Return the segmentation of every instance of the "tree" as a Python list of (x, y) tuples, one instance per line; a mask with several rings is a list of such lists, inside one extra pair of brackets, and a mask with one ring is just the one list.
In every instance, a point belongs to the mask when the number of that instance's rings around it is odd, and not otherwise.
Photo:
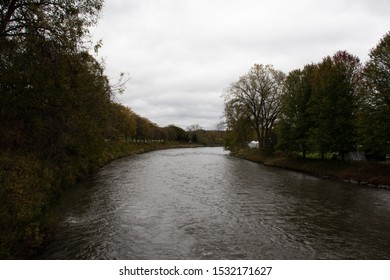
[[(102, 0), (0, 0), (0, 168), (2, 178), (12, 178), (0, 186), (0, 204), (6, 206), (1, 207), (0, 224), (0, 236), (7, 236), (0, 243), (0, 255), (19, 256), (40, 244), (42, 240), (42, 221), (45, 211), (62, 187), (74, 182), (77, 177), (101, 164), (105, 148), (104, 136), (109, 124), (111, 97), (112, 92), (103, 68), (99, 62), (88, 53), (84, 43), (90, 26), (95, 22), (102, 4)], [(4, 158), (10, 161), (9, 168), (4, 169)]]
[(238, 103), (233, 100), (229, 100), (231, 101), (225, 102), (225, 106), (224, 113), (226, 120), (226, 125), (225, 144), (225, 148), (232, 150), (235, 147), (243, 148), (247, 147), (247, 143), (252, 140), (254, 135), (254, 131), (252, 126), (242, 105)]
[(154, 132), (154, 139), (157, 140), (162, 141), (167, 139), (167, 132), (164, 128), (158, 127), (160, 126), (155, 125)]
[[(0, 141), (5, 149), (16, 150), (33, 150), (47, 157), (60, 157), (60, 151), (73, 151), (78, 150), (77, 146), (84, 140), (91, 144), (100, 139), (107, 119), (107, 112), (111, 96), (108, 80), (103, 73), (103, 69), (97, 61), (87, 53), (69, 54), (58, 51), (54, 48), (49, 51), (42, 50), (39, 45), (31, 43), (25, 52), (17, 52), (12, 55), (12, 65), (6, 75), (0, 76), (0, 88), (1, 92), (0, 101), (1, 106), (0, 115), (1, 121), (0, 126), (4, 134), (0, 136)], [(88, 141), (83, 137), (89, 130), (91, 134)], [(90, 131), (95, 127), (96, 131)]]
[(332, 146), (332, 150), (338, 151), (342, 159), (344, 159), (345, 153), (351, 151), (356, 151), (357, 147), (357, 118), (359, 95), (359, 89), (362, 77), (362, 66), (358, 57), (352, 55), (345, 51), (339, 51), (333, 56), (336, 78), (338, 82), (337, 93), (338, 91), (336, 106), (337, 113), (334, 127), (335, 131)]
[[(76, 126), (81, 123), (80, 116), (74, 119), (72, 114), (86, 113), (84, 120), (89, 116), (89, 112), (105, 110), (109, 101), (111, 92), (108, 81), (104, 75), (102, 66), (82, 48), (85, 37), (90, 26), (95, 23), (103, 1), (67, 0), (1, 0), (0, 5), (0, 114), (1, 120), (0, 127), (4, 133), (0, 139), (0, 143), (4, 144), (5, 149), (21, 149), (42, 151), (46, 155), (58, 148), (65, 146), (74, 141), (71, 137), (64, 136), (75, 130)], [(86, 129), (80, 129), (84, 133), (95, 126), (91, 125)], [(105, 117), (101, 114), (95, 114), (96, 119)]]
[(335, 83), (332, 76), (333, 74), (333, 65), (331, 57), (327, 56), (319, 65), (314, 74), (313, 85), (314, 92), (313, 93), (313, 97), (310, 101), (310, 115), (313, 122), (313, 126), (310, 130), (310, 145), (312, 150), (320, 153), (322, 158), (330, 150), (332, 138), (330, 132), (334, 123), (333, 119), (335, 115), (333, 103), (334, 99), (331, 94), (335, 93), (334, 91)]
[(357, 116), (358, 89), (361, 76), (361, 65), (358, 58), (344, 51), (339, 51), (332, 57), (326, 57), (318, 66), (314, 74), (313, 85), (313, 96), (311, 100), (310, 111), (313, 122), (313, 126), (310, 132), (310, 141), (313, 150), (320, 152), (323, 158), (326, 152), (332, 152), (337, 151), (344, 158), (345, 153), (349, 151), (356, 150), (357, 132), (356, 122)]
[(362, 108), (360, 116), (361, 139), (365, 149), (368, 153), (376, 157), (390, 152), (390, 32), (388, 32), (380, 41), (375, 48), (372, 49), (369, 55), (370, 58), (365, 67), (364, 72), (364, 87), (362, 91)]
[(304, 159), (309, 148), (309, 132), (313, 125), (309, 110), (309, 105), (312, 94), (312, 79), (315, 66), (311, 64), (312, 65), (306, 65), (303, 70), (294, 70), (290, 72), (285, 81), (285, 93), (282, 99), (283, 106), (281, 117), (278, 126), (278, 134), (279, 148), (285, 151), (296, 152), (301, 151)]
[(55, 44), (68, 51), (73, 51), (78, 50), (78, 47), (82, 45), (81, 39), (88, 33), (88, 28), (92, 25), (96, 23), (100, 11), (103, 5), (103, 0), (3, 0), (1, 1), (0, 22), (0, 39), (2, 44), (6, 41), (18, 41), (25, 40), (30, 37), (39, 38), (57, 43)]
[(265, 150), (269, 150), (272, 148), (270, 138), (271, 132), (280, 113), (281, 109), (281, 98), (283, 91), (285, 75), (283, 72), (276, 70), (270, 65), (263, 65), (255, 64), (246, 75), (242, 76), (239, 80), (231, 84), (224, 97), (225, 101), (225, 106), (234, 107), (242, 112), (250, 123), (256, 134), (260, 149)]
[(112, 102), (111, 106), (110, 119), (110, 131), (108, 136), (107, 134), (107, 138), (119, 139), (123, 138), (124, 140), (128, 140), (131, 138), (135, 137), (136, 133), (136, 115), (130, 108), (120, 104)]
[(186, 131), (183, 129), (174, 125), (170, 125), (165, 128), (167, 132), (167, 134), (168, 140), (173, 141), (183, 142), (187, 142), (190, 140)]
[(196, 143), (198, 142), (199, 138), (199, 133), (202, 129), (202, 127), (198, 124), (192, 124), (191, 126), (187, 127), (187, 131), (191, 140), (191, 142)]
[(136, 116), (136, 138), (140, 140), (146, 141), (147, 139), (151, 139), (153, 135), (152, 124), (147, 118), (141, 117), (137, 115)]

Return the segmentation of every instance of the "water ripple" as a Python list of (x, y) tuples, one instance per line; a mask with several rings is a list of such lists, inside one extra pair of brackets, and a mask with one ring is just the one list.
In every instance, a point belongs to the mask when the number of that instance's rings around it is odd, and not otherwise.
[(390, 258), (390, 222), (388, 218), (390, 213), (390, 192), (323, 180), (301, 174), (267, 167), (231, 157), (220, 148), (198, 148), (159, 151), (117, 160), (102, 169), (89, 179), (65, 193), (58, 210), (58, 227), (42, 258), (51, 259), (386, 259)]

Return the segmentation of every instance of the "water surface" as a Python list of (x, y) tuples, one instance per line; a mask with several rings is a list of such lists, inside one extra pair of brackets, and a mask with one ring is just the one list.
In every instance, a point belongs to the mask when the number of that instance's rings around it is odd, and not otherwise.
[(390, 191), (330, 181), (280, 169), (267, 167), (230, 156), (221, 148), (198, 148), (165, 150), (119, 159), (106, 166), (78, 186), (66, 192), (58, 208), (58, 226), (44, 253), (40, 258), (51, 259), (390, 259)]

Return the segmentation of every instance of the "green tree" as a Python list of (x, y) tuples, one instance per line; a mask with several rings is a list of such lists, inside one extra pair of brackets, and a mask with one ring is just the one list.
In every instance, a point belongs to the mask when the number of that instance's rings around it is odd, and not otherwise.
[(167, 134), (168, 140), (173, 141), (183, 142), (187, 142), (190, 140), (188, 135), (186, 131), (183, 129), (174, 125), (170, 125), (165, 128), (165, 129), (167, 132)]
[(226, 121), (226, 132), (224, 140), (225, 144), (225, 148), (231, 150), (236, 147), (243, 148), (247, 147), (248, 142), (250, 142), (255, 137), (253, 128), (245, 112), (245, 108), (242, 107), (242, 104), (237, 103), (233, 100), (229, 100), (231, 101), (225, 102), (225, 106), (224, 113)]
[(163, 128), (156, 125), (155, 124), (154, 131), (154, 139), (156, 140), (163, 141), (167, 139), (167, 131)]
[(320, 152), (323, 158), (325, 152), (338, 152), (344, 158), (345, 153), (356, 149), (357, 133), (357, 124), (358, 94), (359, 84), (361, 77), (361, 65), (358, 58), (344, 51), (339, 51), (332, 57), (326, 57), (318, 66), (314, 74), (313, 85), (313, 96), (310, 110), (313, 123), (313, 127), (310, 131), (310, 139), (313, 150)]
[[(88, 32), (90, 26), (96, 23), (98, 16), (103, 5), (103, 0), (6, 0), (0, 1), (0, 39), (2, 44), (6, 41), (16, 41), (20, 42), (32, 37), (54, 42), (57, 46), (68, 51), (76, 51), (84, 44), (81, 40)], [(18, 45), (23, 48), (23, 43)]]
[[(5, 149), (38, 151), (47, 156), (51, 153), (60, 157), (59, 153), (54, 152), (57, 148), (66, 146), (75, 140), (65, 135), (73, 133), (77, 124), (86, 119), (90, 114), (83, 114), (97, 109), (90, 103), (99, 105), (106, 104), (110, 97), (110, 91), (107, 80), (104, 76), (102, 67), (83, 48), (83, 40), (88, 33), (88, 28), (95, 23), (103, 1), (59, 0), (48, 1), (28, 0), (1, 0), (0, 21), (0, 114), (1, 120), (0, 127), (4, 133), (1, 137), (0, 141)], [(82, 114), (86, 118), (73, 117), (73, 114)], [(102, 110), (105, 107), (97, 107)]]
[[(74, 146), (76, 141), (82, 141), (82, 136), (95, 125), (97, 136), (101, 131), (106, 119), (106, 115), (111, 95), (107, 78), (103, 74), (103, 69), (97, 61), (87, 53), (70, 54), (59, 52), (55, 47), (42, 49), (39, 44), (30, 43), (25, 52), (13, 54), (13, 65), (11, 71), (0, 78), (1, 92), (0, 102), (2, 106), (0, 113), (2, 121), (0, 126), (4, 132), (0, 140), (4, 148), (12, 150), (33, 150), (49, 157), (54, 155), (59, 156), (58, 150), (66, 150), (69, 145)], [(79, 136), (74, 138), (70, 135), (75, 134), (82, 121), (87, 119), (100, 124), (92, 125), (85, 124), (87, 129), (81, 128)]]
[(147, 118), (141, 117), (137, 115), (136, 118), (136, 137), (137, 139), (142, 141), (146, 141), (153, 138), (153, 130), (152, 123)]
[(362, 108), (360, 116), (361, 135), (362, 143), (366, 151), (374, 156), (383, 155), (390, 152), (390, 32), (388, 32), (380, 41), (375, 48), (372, 49), (369, 55), (370, 58), (365, 67), (364, 72), (364, 87), (362, 91)]
[(313, 125), (309, 110), (309, 105), (313, 90), (312, 87), (313, 72), (315, 71), (315, 65), (306, 65), (303, 70), (294, 70), (289, 73), (285, 81), (285, 93), (282, 99), (282, 112), (280, 120), (278, 124), (278, 141), (279, 148), (285, 151), (295, 152), (300, 151), (305, 159), (306, 153), (309, 149), (309, 132)]
[(188, 127), (187, 128), (187, 132), (190, 138), (191, 142), (196, 143), (198, 142), (200, 137), (199, 137), (202, 130), (202, 127), (198, 124), (193, 124)]
[(345, 51), (342, 51), (335, 54), (333, 58), (338, 79), (338, 101), (336, 104), (338, 112), (335, 125), (336, 132), (333, 141), (332, 149), (339, 152), (339, 153), (344, 160), (345, 153), (349, 151), (356, 151), (357, 147), (357, 116), (359, 105), (359, 90), (361, 85), (362, 75), (362, 66), (358, 57), (352, 55)]
[(310, 115), (313, 122), (313, 126), (310, 130), (310, 145), (312, 150), (320, 153), (322, 158), (323, 158), (325, 154), (331, 150), (332, 135), (330, 133), (333, 127), (335, 114), (336, 114), (334, 104), (334, 98), (336, 83), (333, 77), (333, 63), (331, 57), (327, 56), (319, 65), (314, 74), (313, 85), (314, 92), (313, 93), (313, 97), (310, 101)]

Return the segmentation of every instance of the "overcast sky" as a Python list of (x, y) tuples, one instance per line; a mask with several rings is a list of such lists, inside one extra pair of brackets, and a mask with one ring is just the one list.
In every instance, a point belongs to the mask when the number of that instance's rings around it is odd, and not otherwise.
[(277, 69), (287, 72), (313, 62), (318, 62), (327, 55), (332, 55), (339, 50), (346, 50), (360, 58), (363, 62), (367, 60), (369, 52), (390, 29), (390, 0), (201, 0), (106, 0), (100, 21), (92, 31), (94, 40), (103, 39), (103, 45), (99, 54), (105, 61), (107, 74), (114, 84), (121, 72), (129, 72), (130, 80), (127, 84), (125, 93), (117, 97), (121, 103), (130, 107), (138, 114), (161, 126), (172, 124), (185, 128), (193, 124), (198, 124), (205, 129), (214, 129), (224, 113), (221, 95), (228, 86), (248, 71), (253, 64), (271, 64)]

